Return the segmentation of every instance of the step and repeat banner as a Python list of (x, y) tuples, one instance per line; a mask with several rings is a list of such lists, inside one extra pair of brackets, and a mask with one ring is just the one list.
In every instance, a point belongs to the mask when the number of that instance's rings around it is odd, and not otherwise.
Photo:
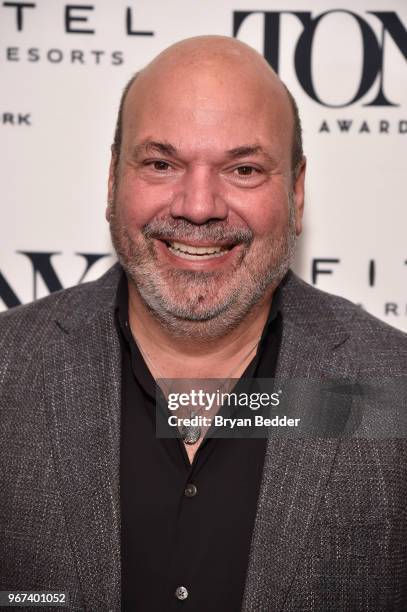
[(121, 91), (127, 80), (164, 48), (180, 39), (203, 34), (231, 35), (261, 51), (296, 96), (302, 119), (308, 167), (305, 226), (294, 268), (307, 281), (321, 289), (346, 297), (391, 325), (407, 331), (407, 206), (405, 193), (407, 149), (407, 3), (403, 0), (283, 0), (171, 0), (98, 0), (70, 3), (62, 0), (0, 1), (1, 123), (0, 158), (2, 192), (0, 238), (0, 310), (4, 310), (101, 275), (114, 261), (104, 214), (110, 148)]

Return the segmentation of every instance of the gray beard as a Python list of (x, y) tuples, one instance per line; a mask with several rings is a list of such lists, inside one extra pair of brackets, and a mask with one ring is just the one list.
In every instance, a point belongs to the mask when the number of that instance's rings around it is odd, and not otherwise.
[[(155, 254), (153, 244), (147, 239), (160, 230), (168, 237), (173, 227), (175, 237), (185, 235), (186, 226), (190, 229), (188, 236), (204, 237), (215, 241), (228, 234), (228, 229), (223, 222), (211, 222), (204, 226), (195, 226), (184, 220), (177, 220), (176, 225), (164, 220), (154, 221), (143, 228), (142, 233), (144, 237), (142, 245), (136, 244), (125, 227), (120, 222), (115, 213), (115, 203), (110, 220), (111, 239), (119, 261), (125, 271), (128, 278), (149, 311), (170, 334), (176, 337), (188, 337), (208, 340), (224, 336), (235, 328), (253, 311), (259, 306), (266, 292), (272, 292), (287, 272), (293, 260), (296, 240), (295, 223), (295, 210), (293, 194), (289, 196), (289, 216), (286, 232), (278, 237), (271, 237), (268, 250), (264, 244), (254, 270), (248, 266), (245, 259), (251, 243), (251, 230), (229, 230), (235, 239), (243, 242), (243, 247), (241, 257), (236, 268), (243, 271), (244, 283), (237, 283), (221, 301), (217, 300), (217, 279), (223, 274), (218, 272), (203, 272), (190, 270), (174, 269), (166, 270), (165, 275), (156, 273)], [(178, 289), (179, 296), (189, 295), (193, 286), (197, 289), (190, 298), (184, 302), (168, 297), (168, 282)], [(209, 298), (209, 305), (201, 308), (199, 303)]]

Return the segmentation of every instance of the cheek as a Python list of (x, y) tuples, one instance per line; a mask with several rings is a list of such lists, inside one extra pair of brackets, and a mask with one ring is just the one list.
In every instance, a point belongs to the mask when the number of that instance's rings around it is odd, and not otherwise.
[(260, 197), (247, 197), (244, 202), (239, 206), (235, 206), (234, 211), (250, 228), (257, 237), (264, 237), (285, 231), (288, 223), (289, 215), (289, 207), (288, 200), (285, 194), (268, 192)]
[(171, 195), (168, 190), (161, 187), (148, 185), (140, 179), (123, 177), (119, 182), (116, 191), (116, 201), (119, 213), (123, 223), (131, 227), (142, 227), (147, 223), (161, 214), (164, 214), (171, 200)]

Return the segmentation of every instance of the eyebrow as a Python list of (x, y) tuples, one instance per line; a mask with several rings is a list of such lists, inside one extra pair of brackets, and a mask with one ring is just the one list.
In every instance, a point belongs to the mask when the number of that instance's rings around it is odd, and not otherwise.
[(265, 156), (270, 159), (271, 159), (270, 155), (266, 152), (264, 148), (259, 145), (243, 145), (230, 150), (226, 151), (226, 155), (231, 159), (236, 159), (252, 155), (258, 155), (260, 154)]
[(160, 142), (156, 141), (146, 140), (135, 146), (133, 150), (133, 157), (136, 158), (142, 152), (156, 152), (165, 155), (174, 156), (177, 154), (177, 150), (174, 146), (167, 142)]

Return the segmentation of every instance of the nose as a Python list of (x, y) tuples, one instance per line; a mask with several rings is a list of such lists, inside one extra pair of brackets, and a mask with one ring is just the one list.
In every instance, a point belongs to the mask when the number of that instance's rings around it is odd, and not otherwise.
[(184, 176), (179, 190), (175, 195), (170, 210), (171, 215), (175, 218), (184, 218), (195, 224), (200, 225), (212, 220), (223, 220), (227, 217), (228, 211), (227, 204), (219, 192), (217, 178), (209, 168), (201, 166), (196, 168), (188, 170)]

